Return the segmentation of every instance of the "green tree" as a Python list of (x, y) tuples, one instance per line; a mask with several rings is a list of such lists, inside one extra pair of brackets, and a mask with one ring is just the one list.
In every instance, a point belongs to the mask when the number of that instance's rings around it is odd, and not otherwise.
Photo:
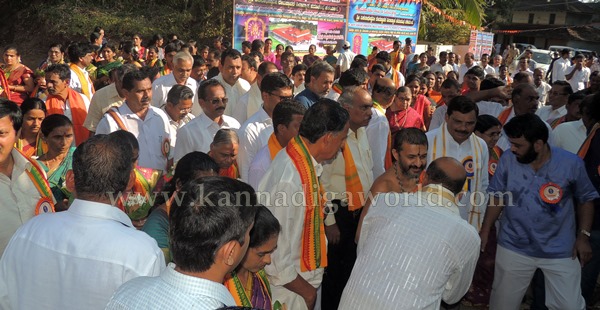
[[(436, 42), (447, 44), (466, 44), (457, 42), (468, 42), (468, 37), (470, 32), (469, 25), (455, 25), (439, 14), (431, 10), (427, 5), (423, 5), (422, 8), (419, 32), (419, 37), (427, 41)], [(487, 4), (485, 0), (431, 0), (431, 4), (444, 12), (444, 13), (457, 19), (478, 27), (481, 26), (485, 19), (485, 11)]]

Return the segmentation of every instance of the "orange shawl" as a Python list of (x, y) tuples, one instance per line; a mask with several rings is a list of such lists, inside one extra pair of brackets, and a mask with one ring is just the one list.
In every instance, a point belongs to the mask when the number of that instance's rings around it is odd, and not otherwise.
[(274, 133), (270, 136), (270, 137), (268, 141), (268, 146), (271, 160), (273, 160), (279, 151), (283, 148), (279, 143)]
[(600, 127), (600, 123), (596, 123), (592, 128), (586, 139), (580, 148), (577, 154), (580, 158), (584, 159), (588, 151), (592, 141), (595, 135)]
[(87, 110), (81, 94), (70, 88), (68, 88), (67, 97), (64, 99), (56, 95), (50, 95), (46, 102), (47, 115), (58, 114), (64, 115), (64, 107), (68, 99), (71, 110), (76, 146), (78, 146), (89, 137), (89, 131), (83, 125), (84, 122), (87, 116)]
[(230, 167), (226, 168), (221, 168), (219, 171), (219, 175), (221, 176), (228, 177), (233, 179), (237, 179), (241, 176), (239, 176), (239, 172), (237, 166), (237, 164), (233, 163)]
[[(87, 98), (91, 100), (93, 94), (94, 94), (95, 90), (92, 82), (88, 74), (87, 78), (83, 73), (83, 69), (82, 69), (72, 62), (69, 66), (72, 71), (76, 74), (81, 84), (82, 92)], [(91, 85), (91, 92), (90, 94), (89, 88)]]

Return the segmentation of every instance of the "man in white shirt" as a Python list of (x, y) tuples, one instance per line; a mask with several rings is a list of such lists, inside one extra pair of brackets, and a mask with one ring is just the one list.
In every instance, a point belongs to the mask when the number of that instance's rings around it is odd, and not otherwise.
[(515, 73), (513, 75), (513, 79), (515, 78), (517, 74), (522, 72), (526, 73), (532, 77), (533, 77), (533, 71), (530, 70), (529, 65), (529, 59), (525, 57), (521, 57), (519, 60), (517, 69)]
[(164, 256), (154, 239), (134, 228), (128, 216), (114, 205), (119, 194), (127, 190), (130, 182), (134, 177), (133, 167), (135, 160), (132, 147), (121, 141), (114, 135), (93, 136), (77, 148), (73, 156), (73, 169), (67, 172), (66, 185), (76, 197), (67, 211), (35, 217), (23, 225), (13, 236), (0, 261), (0, 309), (102, 309), (119, 286), (130, 279), (142, 276), (157, 276), (165, 265)]
[(545, 74), (543, 68), (535, 68), (533, 76), (534, 85), (538, 94), (540, 98), (539, 100), (538, 109), (542, 108), (548, 101), (548, 97), (549, 91), (553, 88), (549, 84), (544, 81)]
[[(168, 117), (172, 132), (175, 134), (182, 126), (190, 122), (194, 117), (194, 115), (190, 113), (193, 105), (194, 92), (189, 87), (182, 85), (174, 85), (169, 91), (166, 104), (161, 107)], [(176, 141), (172, 143), (176, 146)]]
[(391, 163), (391, 136), (389, 123), (385, 114), (388, 107), (392, 106), (395, 96), (396, 88), (392, 80), (386, 77), (375, 80), (372, 94), (373, 104), (371, 120), (366, 128), (366, 132), (371, 150), (373, 161), (373, 178), (375, 179), (385, 172), (386, 168), (386, 157), (390, 156), (387, 164)]
[(358, 247), (358, 256), (354, 269), (343, 294), (340, 309), (438, 309), (442, 300), (450, 304), (458, 302), (468, 290), (479, 255), (480, 240), (475, 229), (460, 218), (455, 196), (460, 192), (465, 181), (465, 170), (454, 158), (442, 157), (432, 162), (426, 172), (423, 190), (416, 193), (387, 193), (378, 195), (364, 220)]
[(93, 58), (92, 54), (94, 50), (90, 43), (73, 43), (68, 48), (67, 52), (71, 62), (69, 66), (71, 74), (69, 85), (72, 89), (86, 96), (89, 102), (95, 92), (93, 83), (86, 69), (92, 62)]
[[(259, 185), (259, 201), (269, 209), (282, 225), (282, 229), (279, 235), (278, 250), (271, 255), (272, 263), (264, 268), (271, 283), (272, 300), (277, 300), (294, 310), (314, 309), (315, 305), (320, 305), (319, 295), (324, 269), (327, 265), (326, 242), (323, 225), (323, 215), (321, 211), (324, 206), (319, 193), (319, 176), (323, 169), (321, 164), (336, 157), (348, 136), (348, 112), (337, 103), (328, 99), (321, 99), (307, 110), (300, 126), (299, 135), (292, 139), (286, 148), (278, 153)], [(311, 234), (313, 242), (303, 241), (303, 234)]]
[(473, 133), (479, 111), (478, 107), (470, 98), (459, 96), (449, 101), (444, 124), (440, 127), (427, 133), (428, 143), (428, 151), (427, 158), (429, 163), (440, 157), (452, 157), (462, 163), (467, 173), (467, 178), (463, 188), (464, 192), (460, 198), (460, 215), (475, 228), (479, 230), (483, 221), (487, 201), (482, 193), (486, 193), (487, 187), (489, 183), (488, 166), (489, 155), (487, 146), (484, 140), (478, 137)]
[(114, 69), (110, 72), (112, 79), (114, 82), (107, 86), (100, 89), (95, 93), (91, 100), (87, 116), (83, 125), (85, 127), (91, 132), (95, 132), (96, 127), (106, 112), (113, 107), (120, 107), (123, 103), (125, 97), (122, 85), (122, 81), (125, 74), (129, 72), (138, 69), (132, 64), (126, 64)]
[(573, 92), (570, 84), (564, 81), (557, 81), (552, 84), (551, 89), (549, 93), (549, 99), (548, 104), (538, 109), (535, 114), (539, 116), (543, 121), (548, 122), (563, 116), (567, 113), (565, 105), (566, 106), (569, 97)]
[[(35, 160), (28, 158), (14, 147), (22, 122), (22, 113), (16, 103), (0, 98), (0, 131), (3, 136), (0, 140), (0, 193), (0, 203), (1, 207), (0, 212), (0, 256), (1, 256), (11, 237), (21, 225), (36, 215), (45, 212), (54, 212), (50, 205), (54, 203), (54, 199), (46, 180), (46, 176), (44, 171)], [(2, 289), (0, 284), (0, 307), (2, 304)], [(42, 176), (36, 180), (31, 172), (38, 172), (34, 174)], [(37, 188), (47, 188), (47, 193), (41, 191)], [(43, 206), (48, 205), (46, 210)]]
[(236, 302), (226, 287), (222, 284), (227, 274), (231, 273), (244, 257), (250, 242), (249, 233), (254, 223), (257, 208), (255, 207), (256, 195), (250, 186), (237, 180), (224, 177), (205, 177), (191, 182), (183, 190), (187, 193), (177, 208), (173, 208), (169, 215), (170, 245), (173, 262), (168, 265), (158, 277), (141, 277), (125, 283), (115, 293), (105, 309), (110, 310), (185, 309), (211, 310), (235, 306)]
[(306, 72), (308, 68), (306, 65), (302, 64), (298, 64), (293, 67), (292, 72), (292, 79), (294, 83), (294, 94), (298, 94), (299, 93), (305, 89), (305, 80)]
[(464, 59), (464, 63), (459, 66), (458, 71), (459, 77), (458, 81), (461, 85), (463, 83), (464, 77), (468, 70), (477, 65), (475, 62), (474, 55), (474, 54), (469, 52), (465, 54)]
[(276, 72), (265, 75), (261, 82), (261, 94), (263, 101), (262, 108), (248, 119), (239, 129), (239, 152), (237, 161), (241, 179), (247, 183), (249, 178), (248, 173), (253, 159), (256, 154), (263, 146), (267, 145), (269, 138), (273, 132), (272, 118), (273, 110), (281, 100), (288, 100), (293, 98), (293, 85), (290, 79), (282, 73)]
[(199, 102), (203, 112), (187, 124), (181, 127), (177, 133), (177, 143), (175, 147), (174, 160), (176, 163), (182, 157), (187, 154), (194, 151), (198, 151), (206, 153), (210, 150), (210, 146), (217, 131), (222, 128), (240, 129), (240, 124), (235, 119), (224, 114), (227, 105), (229, 100), (226, 95), (224, 86), (216, 79), (211, 79), (202, 83), (198, 90)]
[[(238, 105), (241, 107), (236, 110), (232, 116), (241, 123), (245, 122), (247, 118), (253, 114), (248, 114), (247, 111), (249, 104), (250, 99), (252, 99), (252, 105), (260, 105), (260, 93), (258, 81), (258, 69), (261, 64), (257, 56), (248, 54), (242, 56), (242, 63), (241, 78), (247, 81), (250, 85), (249, 91), (244, 94), (239, 100)], [(259, 99), (259, 103), (253, 102), (257, 99)]]
[(356, 55), (351, 49), (350, 51), (350, 42), (346, 41), (343, 41), (341, 45), (341, 49), (338, 58), (335, 70), (336, 72), (335, 76), (338, 77), (345, 71), (349, 69), (351, 64), (354, 59)]
[(584, 54), (577, 54), (573, 59), (573, 65), (568, 68), (565, 77), (571, 86), (574, 92), (576, 92), (585, 89), (588, 85), (591, 72), (589, 68), (584, 66)]
[(503, 59), (501, 55), (495, 55), (493, 59), (493, 63), (492, 67), (494, 68), (496, 76), (497, 75), (499, 75), (500, 71), (500, 66), (502, 65), (502, 61)]
[(570, 51), (567, 49), (563, 49), (560, 54), (560, 58), (555, 60), (551, 65), (551, 82), (558, 81), (566, 81), (566, 74), (570, 72), (569, 67), (571, 66), (571, 62), (569, 59), (570, 55)]
[(321, 180), (324, 191), (328, 193), (328, 199), (334, 209), (327, 213), (324, 223), (328, 242), (327, 253), (329, 263), (323, 278), (323, 290), (322, 309), (337, 309), (339, 304), (342, 293), (352, 270), (356, 257), (356, 245), (354, 241), (361, 212), (366, 198), (366, 194), (373, 184), (373, 160), (365, 127), (369, 124), (372, 114), (373, 100), (366, 89), (356, 86), (347, 86), (343, 91), (338, 100), (339, 104), (349, 112), (349, 130), (345, 145), (333, 161), (324, 165)]
[(166, 114), (161, 109), (150, 106), (152, 95), (152, 85), (149, 78), (144, 72), (135, 70), (126, 74), (123, 80), (123, 87), (125, 91), (125, 104), (120, 107), (113, 108), (106, 113), (96, 129), (96, 134), (107, 134), (119, 130), (124, 130), (130, 132), (137, 138), (139, 145), (139, 156), (138, 165), (142, 167), (166, 171), (172, 166), (173, 153), (171, 150), (174, 146), (175, 135), (172, 131)]
[(391, 78), (397, 88), (405, 85), (405, 79), (403, 74), (393, 68), (391, 64), (391, 58), (388, 52), (382, 51), (375, 56), (377, 63), (383, 65), (386, 70), (385, 77)]
[(485, 53), (481, 55), (479, 66), (484, 70), (484, 71), (486, 75), (489, 74), (495, 74), (496, 72), (497, 71), (493, 67), (489, 65), (489, 54)]
[(214, 79), (220, 82), (223, 86), (228, 99), (228, 103), (224, 114), (235, 118), (234, 115), (238, 114), (239, 105), (239, 101), (242, 96), (250, 90), (250, 84), (241, 77), (242, 59), (240, 52), (234, 49), (228, 49), (221, 54), (221, 59), (219, 67), (220, 72)]
[(453, 67), (447, 63), (448, 57), (448, 53), (447, 51), (443, 51), (439, 53), (439, 62), (435, 63), (430, 67), (430, 71), (433, 72), (443, 72), (445, 77), (448, 72), (453, 71)]
[[(580, 111), (580, 115), (581, 119), (571, 121), (565, 120), (553, 128), (553, 134), (555, 138), (556, 146), (566, 150), (572, 153), (577, 154), (587, 136), (587, 129), (583, 121), (584, 116), (588, 116), (590, 114), (590, 110), (594, 103), (593, 100), (593, 96), (587, 96), (580, 101), (579, 106), (577, 110)], [(577, 98), (579, 94), (577, 93), (570, 96), (567, 110), (572, 110), (571, 105), (576, 105), (578, 100), (571, 101), (571, 97)], [(569, 115), (569, 112), (565, 117)]]
[(173, 71), (169, 74), (156, 79), (152, 84), (152, 89), (153, 93), (152, 100), (152, 106), (159, 108), (165, 104), (166, 105), (168, 93), (172, 86), (177, 85), (184, 85), (190, 88), (194, 93), (194, 102), (191, 113), (195, 116), (199, 115), (201, 113), (201, 109), (198, 103), (198, 96), (197, 91), (198, 85), (195, 79), (191, 78), (191, 73), (193, 65), (193, 58), (188, 52), (178, 52), (173, 58)]
[(233, 116), (237, 120), (241, 120), (241, 123), (245, 122), (246, 120), (261, 109), (262, 103), (262, 96), (260, 90), (260, 86), (262, 79), (266, 74), (279, 71), (278, 70), (275, 64), (271, 62), (262, 62), (258, 67), (258, 69), (255, 83), (252, 84), (249, 91), (244, 94), (240, 99), (238, 103), (239, 107)]
[(273, 133), (269, 138), (268, 143), (259, 150), (250, 165), (248, 176), (248, 182), (253, 188), (257, 188), (262, 178), (265, 174), (278, 152), (287, 146), (288, 142), (293, 138), (298, 135), (298, 131), (306, 109), (302, 104), (294, 100), (286, 100), (277, 104), (273, 111)]

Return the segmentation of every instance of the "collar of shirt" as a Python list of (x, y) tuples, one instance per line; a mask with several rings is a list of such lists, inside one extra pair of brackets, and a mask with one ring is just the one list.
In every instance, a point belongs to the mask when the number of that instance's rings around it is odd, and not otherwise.
[(143, 122), (148, 120), (153, 117), (158, 115), (154, 110), (155, 108), (151, 106), (148, 107), (148, 111), (143, 121), (136, 113), (135, 113), (130, 109), (126, 101), (125, 100), (123, 105), (117, 108), (120, 115), (126, 118), (139, 120)]
[(26, 170), (30, 168), (32, 164), (18, 151), (14, 148), (11, 151), (11, 155), (13, 158), (13, 162), (14, 162), (11, 176), (11, 180), (17, 178), (15, 177), (21, 174)]
[(264, 105), (263, 108), (262, 108), (256, 113), (257, 119), (256, 121), (270, 125), (272, 125), (272, 119), (268, 115), (264, 109)]
[(437, 206), (444, 207), (449, 210), (455, 215), (460, 217), (460, 213), (455, 201), (456, 200), (455, 196), (451, 191), (444, 187), (439, 184), (429, 184), (423, 188), (421, 196), (422, 194), (430, 206)]
[(178, 122), (173, 120), (165, 108), (167, 106), (163, 104), (160, 108), (166, 114), (169, 121), (171, 125), (175, 126), (175, 127), (179, 128), (184, 125), (190, 121), (194, 118), (193, 114), (189, 113), (185, 116)]
[(195, 118), (198, 118), (201, 123), (203, 128), (209, 128), (212, 126), (216, 126), (219, 128), (229, 128), (231, 127), (229, 123), (227, 121), (226, 115), (221, 115), (222, 122), (220, 125), (208, 117), (205, 113), (201, 113), (200, 115)]
[[(173, 73), (171, 73), (162, 77), (165, 78), (161, 80), (157, 80), (159, 85), (168, 85), (173, 86), (178, 84), (178, 83), (175, 78)], [(197, 83), (192, 77), (188, 77), (185, 83), (185, 86), (187, 86), (191, 88), (194, 92), (195, 94), (195, 90), (197, 87)]]
[(164, 271), (162, 272), (160, 277), (168, 284), (177, 290), (177, 291), (192, 295), (199, 295), (206, 296), (213, 298), (227, 306), (235, 306), (235, 302), (231, 294), (223, 284), (215, 282), (205, 279), (186, 275), (179, 272), (175, 271), (175, 264), (170, 263)]
[(72, 204), (66, 212), (69, 212), (79, 216), (92, 217), (100, 219), (111, 220), (119, 222), (125, 226), (133, 228), (132, 222), (128, 216), (122, 211), (116, 207), (112, 206), (108, 204), (85, 200), (75, 199)]

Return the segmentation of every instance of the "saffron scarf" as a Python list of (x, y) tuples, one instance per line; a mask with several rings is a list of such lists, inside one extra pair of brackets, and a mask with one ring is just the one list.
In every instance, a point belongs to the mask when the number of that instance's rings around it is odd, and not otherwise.
[(503, 126), (507, 122), (508, 118), (511, 113), (512, 109), (512, 107), (510, 107), (505, 109), (499, 114), (498, 119), (501, 123)]
[(36, 206), (35, 211), (35, 215), (39, 215), (41, 213), (51, 213), (55, 212), (54, 205), (54, 200), (52, 192), (49, 184), (44, 174), (43, 170), (36, 161), (26, 156), (19, 150), (15, 148), (31, 165), (31, 168), (24, 170), (36, 188), (41, 197)]
[(68, 99), (71, 110), (73, 126), (76, 146), (78, 146), (89, 137), (89, 131), (83, 125), (87, 116), (87, 110), (83, 99), (79, 93), (69, 87), (68, 90), (67, 97), (64, 99), (56, 95), (50, 95), (46, 101), (47, 115), (58, 114), (64, 115), (64, 106)]
[(271, 160), (273, 160), (279, 151), (283, 148), (279, 143), (274, 133), (272, 133), (268, 141), (268, 146)]
[(3, 71), (1, 67), (0, 69), (0, 89), (4, 90), (3, 91), (3, 96), (8, 99), (12, 98), (11, 97), (11, 91), (9, 90), (9, 86), (8, 81), (5, 74), (4, 69)]
[(228, 177), (233, 179), (237, 179), (240, 177), (239, 174), (238, 169), (236, 164), (235, 163), (233, 164), (227, 168), (220, 168), (219, 173), (220, 176)]
[[(387, 145), (386, 152), (384, 158), (384, 167), (386, 170), (392, 166), (392, 160), (391, 151), (392, 145), (391, 147), (392, 142), (391, 135), (391, 128), (388, 132), (387, 139)], [(375, 102), (374, 102), (374, 108), (378, 111), (385, 117), (386, 117), (386, 111), (379, 103)]]
[(323, 197), (323, 191), (313, 166), (312, 157), (305, 145), (300, 136), (296, 136), (287, 144), (286, 151), (294, 164), (299, 174), (301, 180), (305, 198), (305, 212), (303, 229), (301, 241), (301, 249), (300, 266), (302, 272), (315, 270), (319, 268), (323, 268), (327, 266), (326, 244), (323, 219), (323, 208), (324, 204)]
[[(468, 156), (461, 160), (457, 158), (457, 160), (461, 161), (467, 173), (467, 177), (463, 189), (464, 192), (469, 193), (479, 190), (480, 186), (480, 181), (482, 177), (481, 173), (483, 162), (481, 156), (483, 148), (475, 134), (471, 134), (468, 139), (472, 149), (472, 156)], [(449, 135), (445, 122), (440, 128), (441, 138), (437, 135), (434, 135), (432, 159), (448, 156), (446, 150), (447, 135)], [(477, 229), (480, 230), (482, 221), (480, 206), (471, 205), (468, 221), (472, 226), (475, 219), (477, 222)]]
[(580, 158), (584, 159), (588, 151), (592, 141), (595, 135), (600, 127), (600, 123), (596, 123), (592, 128), (586, 139), (580, 148), (577, 154)]
[(551, 128), (554, 129), (559, 125), (565, 122), (566, 116), (562, 116), (562, 117), (557, 118), (553, 120), (550, 124)]
[(249, 272), (249, 275), (252, 279), (252, 289), (251, 296), (247, 295), (243, 286), (236, 272), (232, 272), (230, 276), (226, 278), (224, 284), (234, 298), (237, 306), (269, 310), (273, 309), (272, 308), (270, 286), (264, 270), (261, 270), (257, 273)]
[(352, 153), (347, 142), (342, 150), (343, 157), (345, 164), (345, 176), (346, 192), (350, 195), (348, 203), (348, 207), (349, 211), (354, 211), (362, 208), (362, 204), (360, 198), (360, 193), (363, 193), (363, 188), (360, 179), (353, 157)]
[[(89, 76), (84, 75), (83, 70), (73, 63), (72, 62), (69, 66), (72, 71), (76, 74), (81, 84), (82, 92), (87, 98), (91, 100), (92, 96), (93, 95), (95, 91), (93, 85), (93, 84)], [(91, 94), (90, 91), (90, 85), (91, 87)]]
[(489, 155), (490, 153), (488, 167), (488, 172), (490, 176), (490, 180), (495, 173), (499, 160), (503, 153), (502, 149), (496, 145), (490, 150)]

